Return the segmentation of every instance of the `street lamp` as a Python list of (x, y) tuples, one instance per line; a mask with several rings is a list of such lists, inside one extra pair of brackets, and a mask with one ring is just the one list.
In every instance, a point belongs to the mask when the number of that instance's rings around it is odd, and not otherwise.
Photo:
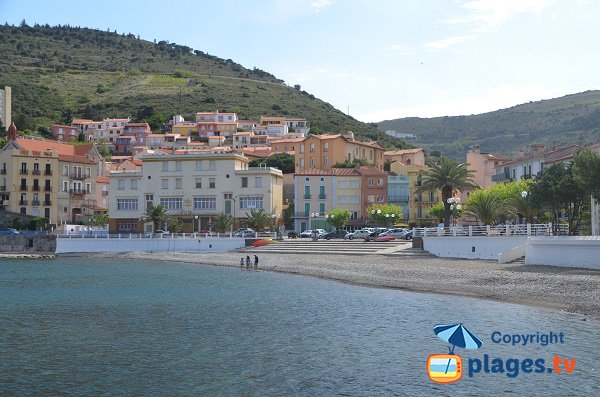
[(525, 199), (528, 195), (528, 192), (526, 191), (522, 191), (521, 193), (521, 197)]
[(197, 215), (195, 215), (194, 218), (197, 222), (197, 232), (200, 232), (200, 225), (199, 216)]

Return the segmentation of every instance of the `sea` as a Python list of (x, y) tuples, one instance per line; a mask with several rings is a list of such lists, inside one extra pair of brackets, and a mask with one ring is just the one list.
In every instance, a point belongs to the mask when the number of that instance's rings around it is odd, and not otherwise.
[[(600, 395), (600, 322), (594, 318), (541, 308), (464, 297), (357, 286), (305, 276), (151, 260), (92, 259), (83, 257), (46, 260), (0, 260), (0, 396), (472, 396), (497, 395), (531, 396), (560, 395)], [(434, 325), (460, 323), (484, 343), (478, 350), (455, 347), (454, 354), (462, 358), (460, 379), (450, 384), (434, 383), (428, 376), (428, 356), (448, 353), (451, 345), (434, 334)], [(542, 347), (540, 336), (552, 333), (563, 337)], [(545, 364), (543, 373), (529, 363), (541, 358)], [(533, 335), (525, 346), (512, 335)], [(556, 356), (563, 371), (549, 373)], [(452, 361), (451, 371), (457, 370), (457, 361)]]

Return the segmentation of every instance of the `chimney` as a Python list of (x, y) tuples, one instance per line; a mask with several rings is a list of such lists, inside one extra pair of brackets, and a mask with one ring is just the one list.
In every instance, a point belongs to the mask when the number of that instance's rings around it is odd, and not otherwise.
[(17, 130), (16, 126), (14, 122), (12, 122), (8, 129), (7, 138), (8, 141), (14, 141), (16, 140), (16, 136)]
[(349, 131), (344, 135), (348, 140), (353, 141), (354, 141), (354, 133), (351, 131)]

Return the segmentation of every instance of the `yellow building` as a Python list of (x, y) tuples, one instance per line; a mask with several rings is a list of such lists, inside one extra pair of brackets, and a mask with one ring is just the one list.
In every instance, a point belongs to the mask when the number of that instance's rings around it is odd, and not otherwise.
[(438, 220), (434, 218), (429, 214), (429, 210), (435, 205), (441, 203), (441, 190), (434, 192), (415, 193), (421, 185), (421, 172), (426, 169), (426, 166), (413, 164), (407, 165), (400, 162), (395, 162), (390, 165), (390, 171), (396, 175), (408, 177), (409, 185), (409, 197), (408, 220), (409, 224), (422, 225), (433, 225), (438, 223)]
[(190, 136), (194, 135), (198, 133), (198, 128), (197, 123), (193, 122), (186, 122), (175, 125), (172, 126), (171, 131), (174, 134), (178, 134), (181, 136)]
[(295, 162), (296, 170), (300, 170), (309, 168), (324, 169), (330, 169), (337, 163), (342, 163), (348, 161), (361, 160), (380, 169), (383, 169), (383, 157), (384, 149), (376, 142), (365, 142), (355, 141), (352, 133), (347, 135), (335, 134), (310, 135), (305, 138), (296, 145), (295, 156)]

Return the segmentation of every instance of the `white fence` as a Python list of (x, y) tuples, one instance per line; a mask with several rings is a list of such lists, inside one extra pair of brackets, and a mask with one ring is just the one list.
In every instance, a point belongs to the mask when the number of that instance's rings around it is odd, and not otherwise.
[[(439, 237), (446, 236), (459, 237), (463, 236), (474, 237), (490, 237), (499, 236), (503, 237), (542, 236), (553, 236), (553, 228), (551, 223), (547, 224), (529, 224), (485, 226), (458, 226), (431, 228), (413, 228), (413, 237)], [(561, 224), (559, 227), (559, 234), (564, 235), (568, 234), (568, 225)]]

